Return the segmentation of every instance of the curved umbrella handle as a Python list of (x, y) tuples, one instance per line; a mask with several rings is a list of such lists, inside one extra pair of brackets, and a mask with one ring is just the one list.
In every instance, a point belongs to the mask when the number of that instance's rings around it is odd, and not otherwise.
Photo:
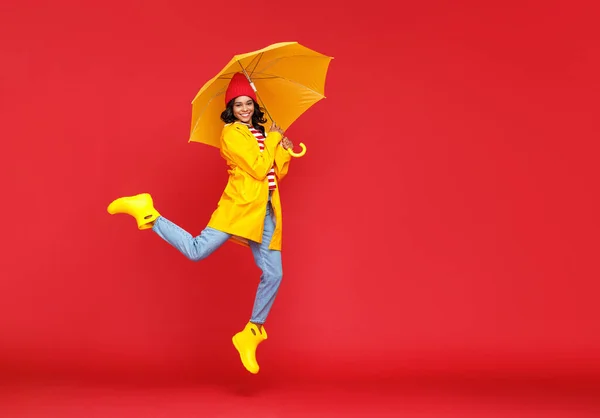
[(303, 143), (299, 143), (299, 145), (302, 149), (302, 151), (298, 153), (295, 152), (290, 148), (287, 150), (291, 156), (298, 158), (304, 156), (306, 152), (306, 148), (304, 144)]

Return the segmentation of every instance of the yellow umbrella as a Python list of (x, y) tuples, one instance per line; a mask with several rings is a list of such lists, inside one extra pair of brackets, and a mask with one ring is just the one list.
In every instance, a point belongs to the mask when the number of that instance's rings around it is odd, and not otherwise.
[[(224, 96), (229, 83), (235, 73), (242, 73), (247, 77), (256, 93), (261, 107), (265, 110), (269, 125), (273, 121), (284, 130), (289, 128), (292, 123), (310, 107), (325, 97), (324, 88), (327, 71), (332, 58), (305, 47), (296, 42), (284, 42), (274, 44), (259, 50), (234, 56), (224, 68), (201, 88), (192, 102), (192, 121), (189, 142), (199, 142), (219, 148), (220, 136), (223, 125), (219, 115), (225, 109)], [(303, 143), (299, 143), (302, 150), (299, 154), (289, 150), (292, 156), (299, 157), (305, 154), (306, 148)]]

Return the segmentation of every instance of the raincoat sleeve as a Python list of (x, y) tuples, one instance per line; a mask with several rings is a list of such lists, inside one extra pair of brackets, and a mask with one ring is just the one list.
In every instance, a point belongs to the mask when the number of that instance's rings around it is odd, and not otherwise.
[(275, 151), (275, 173), (278, 179), (278, 180), (282, 180), (287, 174), (289, 168), (289, 164), (291, 159), (291, 156), (288, 151), (283, 148), (282, 146), (278, 145)]
[(227, 159), (233, 162), (257, 180), (264, 180), (270, 170), (273, 166), (275, 155), (275, 149), (281, 139), (281, 134), (274, 132), (269, 134), (264, 143), (264, 149), (262, 153), (257, 145), (255, 140), (250, 140), (243, 134), (234, 128), (225, 130), (221, 138), (221, 151)]

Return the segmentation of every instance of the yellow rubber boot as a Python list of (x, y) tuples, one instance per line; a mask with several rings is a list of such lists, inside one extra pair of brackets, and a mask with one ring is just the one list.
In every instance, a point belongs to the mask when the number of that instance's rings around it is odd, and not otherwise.
[(130, 215), (135, 218), (139, 230), (152, 228), (154, 222), (160, 215), (153, 206), (153, 200), (149, 193), (144, 193), (133, 196), (122, 197), (111, 202), (107, 209), (108, 213), (112, 215), (119, 213), (122, 213)]
[(268, 338), (264, 325), (261, 332), (256, 324), (249, 322), (244, 329), (233, 336), (232, 340), (233, 344), (239, 353), (242, 362), (244, 366), (250, 373), (257, 374), (259, 371), (259, 366), (256, 359), (256, 349), (259, 344)]

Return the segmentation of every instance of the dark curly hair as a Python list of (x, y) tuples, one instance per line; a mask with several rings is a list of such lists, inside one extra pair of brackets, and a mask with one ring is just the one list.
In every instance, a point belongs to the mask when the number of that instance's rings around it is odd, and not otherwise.
[[(258, 103), (253, 100), (254, 106), (254, 112), (252, 118), (252, 126), (262, 132), (263, 136), (265, 136), (265, 128), (261, 125), (267, 122), (267, 120), (264, 116), (264, 113)], [(233, 105), (235, 101), (235, 97), (234, 99), (230, 100), (225, 109), (220, 116), (221, 120), (226, 123), (232, 123), (237, 120), (234, 114), (233, 109)]]

